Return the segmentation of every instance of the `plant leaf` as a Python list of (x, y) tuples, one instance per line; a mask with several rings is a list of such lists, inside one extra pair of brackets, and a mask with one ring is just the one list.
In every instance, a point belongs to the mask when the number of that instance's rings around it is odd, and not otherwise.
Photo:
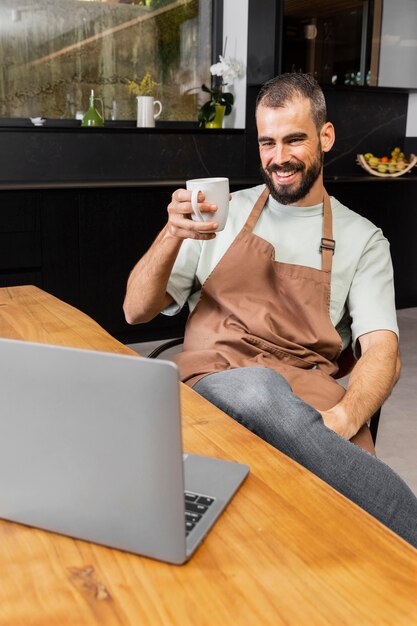
[(206, 122), (212, 121), (215, 117), (216, 112), (215, 108), (215, 104), (210, 100), (203, 105), (200, 109), (198, 113), (198, 120), (201, 126)]
[(222, 94), (223, 99), (227, 106), (228, 105), (233, 105), (234, 101), (234, 97), (232, 93), (227, 92)]

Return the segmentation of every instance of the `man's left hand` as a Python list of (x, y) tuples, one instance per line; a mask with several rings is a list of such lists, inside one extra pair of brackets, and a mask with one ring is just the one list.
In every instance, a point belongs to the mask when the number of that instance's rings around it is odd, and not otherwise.
[(353, 419), (349, 418), (342, 406), (339, 404), (326, 411), (322, 411), (321, 413), (325, 426), (338, 434), (342, 437), (349, 440), (356, 434), (360, 426), (352, 423)]
[(346, 392), (340, 402), (328, 410), (321, 412), (325, 425), (344, 438), (351, 439), (382, 405), (400, 376), (400, 364), (397, 335), (391, 331), (380, 330), (370, 332), (359, 337), (359, 341), (362, 355), (351, 372)]

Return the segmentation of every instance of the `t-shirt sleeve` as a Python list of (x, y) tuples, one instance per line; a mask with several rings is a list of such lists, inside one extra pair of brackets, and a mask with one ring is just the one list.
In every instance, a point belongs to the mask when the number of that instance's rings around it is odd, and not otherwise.
[(354, 275), (348, 297), (348, 307), (352, 321), (351, 328), (353, 349), (356, 356), (360, 356), (360, 347), (357, 343), (358, 338), (365, 333), (377, 330), (389, 330), (398, 335), (398, 328), (395, 305), (395, 298), (393, 274), (393, 270), (388, 240), (383, 236), (381, 229), (377, 229), (370, 237), (364, 248)]
[(196, 273), (201, 252), (202, 241), (198, 240), (186, 239), (182, 244), (181, 248), (174, 265), (168, 282), (166, 291), (175, 301), (161, 313), (172, 316), (178, 313), (187, 301), (194, 288), (196, 281)]

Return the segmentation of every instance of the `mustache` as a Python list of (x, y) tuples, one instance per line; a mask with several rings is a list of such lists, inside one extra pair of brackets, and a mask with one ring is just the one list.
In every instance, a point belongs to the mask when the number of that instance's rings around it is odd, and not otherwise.
[(289, 162), (282, 165), (272, 164), (267, 166), (265, 169), (269, 174), (275, 173), (281, 173), (301, 171), (304, 170), (303, 164), (294, 162), (294, 163)]

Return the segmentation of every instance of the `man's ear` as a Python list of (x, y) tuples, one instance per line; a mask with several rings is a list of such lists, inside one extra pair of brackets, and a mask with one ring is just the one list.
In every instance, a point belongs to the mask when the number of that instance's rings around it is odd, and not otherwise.
[(333, 124), (330, 122), (326, 122), (323, 126), (320, 132), (320, 141), (323, 152), (329, 152), (331, 149), (335, 141), (335, 133)]

